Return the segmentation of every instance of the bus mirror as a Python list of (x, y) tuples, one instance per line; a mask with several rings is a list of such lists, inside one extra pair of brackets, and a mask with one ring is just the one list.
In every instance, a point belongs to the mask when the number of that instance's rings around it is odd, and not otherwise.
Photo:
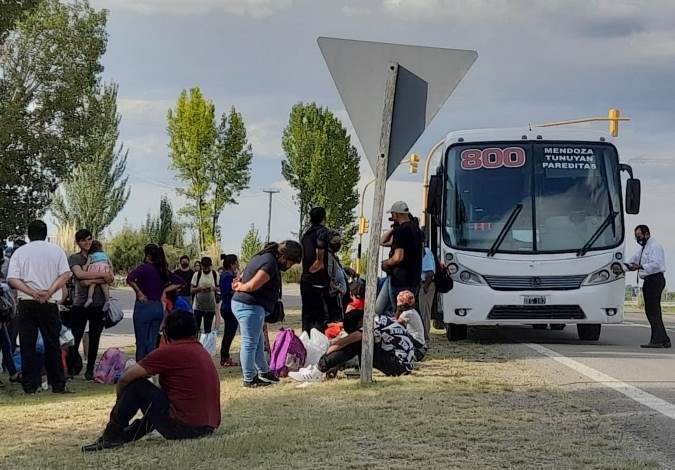
[(626, 180), (625, 205), (625, 209), (627, 214), (638, 214), (640, 209), (641, 189), (641, 184), (639, 179), (630, 178)]

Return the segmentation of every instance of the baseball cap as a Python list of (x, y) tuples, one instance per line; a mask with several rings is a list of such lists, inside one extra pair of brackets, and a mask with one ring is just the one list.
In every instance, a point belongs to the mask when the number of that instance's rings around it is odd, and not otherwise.
[(409, 209), (407, 204), (403, 201), (396, 201), (392, 206), (388, 213), (396, 213), (409, 214)]

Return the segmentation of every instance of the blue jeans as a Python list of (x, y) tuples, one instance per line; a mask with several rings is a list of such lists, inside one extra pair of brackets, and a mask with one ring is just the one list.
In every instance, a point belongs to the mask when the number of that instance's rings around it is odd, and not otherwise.
[(419, 290), (419, 286), (406, 286), (396, 287), (391, 285), (391, 278), (387, 277), (386, 281), (383, 284), (377, 297), (375, 311), (377, 315), (383, 315), (391, 317), (396, 309), (397, 301), (397, 297), (400, 292), (407, 290), (411, 291), (416, 297)]
[(2, 366), (7, 370), (10, 375), (14, 375), (17, 373), (13, 357), (13, 349), (6, 326), (3, 323), (0, 327), (0, 345), (2, 353)]
[(161, 301), (148, 301), (145, 303), (136, 302), (134, 306), (133, 320), (136, 343), (136, 362), (142, 359), (155, 349), (157, 344), (160, 328), (164, 315), (164, 309)]
[[(376, 299), (375, 310), (376, 315), (383, 316), (392, 316), (393, 308), (390, 299), (390, 279), (388, 276), (381, 285)], [(379, 286), (379, 280), (378, 283)]]
[(266, 312), (262, 306), (258, 305), (251, 305), (232, 300), (232, 311), (239, 323), (241, 339), (241, 345), (240, 360), (244, 381), (249, 382), (253, 381), (258, 374), (263, 374), (269, 371), (269, 366), (266, 359), (264, 349), (265, 344), (264, 340), (263, 329)]

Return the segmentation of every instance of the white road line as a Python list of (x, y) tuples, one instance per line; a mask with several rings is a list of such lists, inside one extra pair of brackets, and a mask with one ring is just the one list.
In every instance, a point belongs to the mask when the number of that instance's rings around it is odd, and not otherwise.
[(638, 388), (603, 373), (565, 356), (555, 351), (537, 344), (529, 343), (525, 343), (525, 345), (537, 352), (550, 358), (601, 384), (613, 389), (623, 394), (629, 398), (667, 417), (675, 420), (675, 405), (653, 395)]

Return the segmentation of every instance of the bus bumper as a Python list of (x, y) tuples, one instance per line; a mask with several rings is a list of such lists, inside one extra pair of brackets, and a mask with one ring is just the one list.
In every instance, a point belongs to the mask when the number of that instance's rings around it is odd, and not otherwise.
[(456, 282), (451, 292), (442, 295), (443, 322), (447, 324), (486, 325), (527, 324), (543, 324), (560, 323), (569, 324), (592, 323), (596, 324), (619, 323), (623, 321), (625, 289), (625, 280), (621, 279), (610, 283), (583, 287), (574, 290), (530, 291), (497, 291), (486, 285), (469, 285)]

